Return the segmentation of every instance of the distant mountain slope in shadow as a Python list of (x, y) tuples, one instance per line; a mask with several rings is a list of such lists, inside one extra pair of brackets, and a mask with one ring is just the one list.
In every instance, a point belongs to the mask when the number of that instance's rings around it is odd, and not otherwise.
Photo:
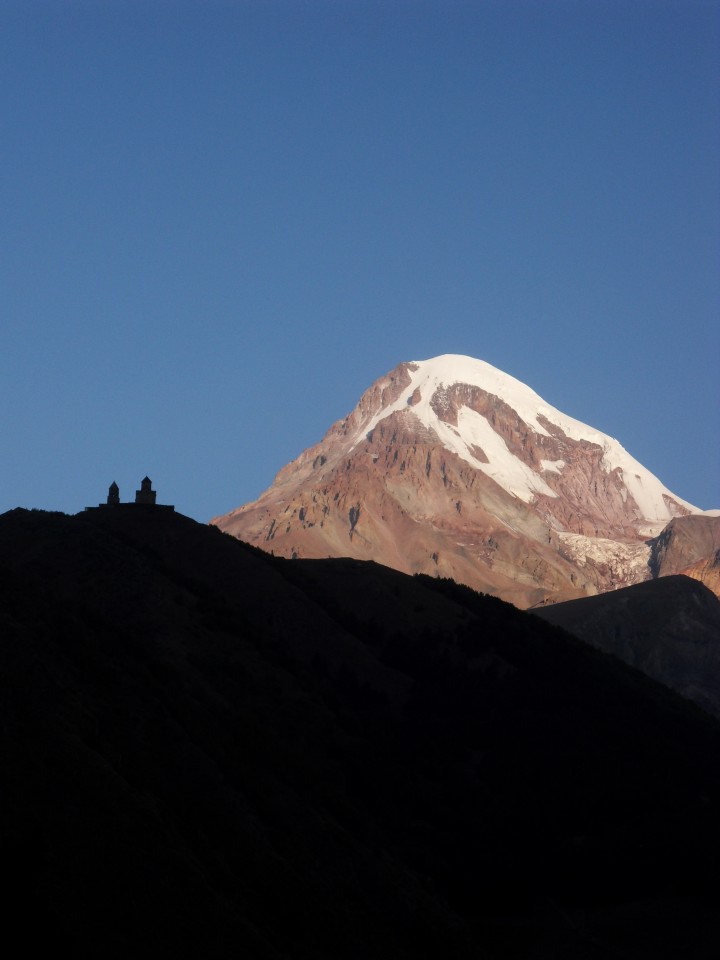
[(715, 715), (720, 717), (720, 601), (703, 583), (686, 576), (671, 575), (601, 595), (567, 602), (533, 611), (540, 617), (569, 631), (581, 639), (639, 669)]
[(660, 686), (529, 614), (448, 581), (406, 576), (368, 562), (279, 560), (177, 514), (109, 510), (74, 516), (19, 510), (0, 516), (0, 865), (6, 897), (4, 931), (8, 943), (22, 934), (25, 952), (108, 958), (175, 956), (269, 960), (476, 958), (539, 960), (709, 957), (718, 937), (716, 864), (720, 850), (720, 729), (715, 721)]

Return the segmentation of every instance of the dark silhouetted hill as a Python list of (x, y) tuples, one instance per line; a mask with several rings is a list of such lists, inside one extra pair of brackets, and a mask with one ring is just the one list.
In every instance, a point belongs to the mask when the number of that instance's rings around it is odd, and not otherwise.
[(567, 602), (534, 611), (538, 616), (567, 630), (586, 642), (619, 658), (673, 689), (715, 715), (720, 717), (720, 600), (701, 582), (686, 576), (672, 575), (638, 584), (609, 593)]
[(21, 936), (24, 954), (111, 958), (178, 956), (205, 958), (408, 960), (419, 958), (593, 958), (710, 958), (719, 940), (717, 863), (720, 850), (720, 730), (715, 721), (649, 679), (528, 614), (448, 581), (408, 577), (372, 563), (346, 560), (290, 561), (274, 558), (184, 517), (148, 509), (62, 514), (15, 510), (0, 517), (0, 751), (0, 839), (6, 944)]

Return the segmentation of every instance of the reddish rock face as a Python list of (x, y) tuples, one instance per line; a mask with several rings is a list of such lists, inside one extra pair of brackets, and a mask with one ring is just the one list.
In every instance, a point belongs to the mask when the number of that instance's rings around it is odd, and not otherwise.
[(684, 574), (702, 582), (720, 598), (720, 516), (695, 515), (676, 518), (671, 521), (658, 537), (651, 542), (651, 552), (650, 565), (653, 576), (664, 576), (676, 574)]
[(699, 560), (680, 571), (685, 575), (700, 581), (720, 599), (720, 549), (710, 556)]
[(484, 363), (466, 358), (444, 357), (416, 363), (403, 363), (371, 386), (350, 414), (330, 428), (323, 440), (282, 469), (269, 489), (259, 499), (212, 521), (225, 531), (281, 556), (312, 558), (345, 556), (376, 561), (405, 572), (449, 577), (524, 607), (593, 594), (650, 577), (648, 537), (658, 533), (672, 517), (686, 515), (696, 510), (669, 492), (613, 440), (555, 410), (528, 388)]

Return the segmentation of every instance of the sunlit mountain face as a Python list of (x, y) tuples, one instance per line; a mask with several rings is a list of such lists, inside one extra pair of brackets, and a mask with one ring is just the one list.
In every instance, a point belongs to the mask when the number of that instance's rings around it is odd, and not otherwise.
[(363, 395), (352, 412), (329, 428), (323, 440), (285, 467), (262, 497), (212, 521), (220, 528), (277, 555), (300, 558), (343, 556), (374, 560), (402, 571), (452, 578), (525, 607), (596, 594), (652, 577), (650, 541), (674, 518), (703, 513), (669, 490), (612, 438), (552, 407), (529, 387), (483, 361), (449, 354), (425, 361), (403, 363), (375, 382)]

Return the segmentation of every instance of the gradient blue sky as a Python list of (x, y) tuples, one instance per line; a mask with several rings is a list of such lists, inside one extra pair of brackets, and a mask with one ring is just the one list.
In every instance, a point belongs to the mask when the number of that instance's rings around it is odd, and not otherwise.
[(467, 2), (300, 0), (282, 2), (5, 0), (0, 6), (0, 511), (20, 505), (73, 512), (103, 499), (113, 479), (127, 500), (148, 472), (164, 501), (201, 521), (256, 497), (282, 467), (354, 406), (364, 388), (399, 362), (453, 352), (479, 357), (518, 377), (563, 411), (612, 435), (677, 494), (704, 508), (720, 507), (720, 7), (717, 3), (611, 0)]

